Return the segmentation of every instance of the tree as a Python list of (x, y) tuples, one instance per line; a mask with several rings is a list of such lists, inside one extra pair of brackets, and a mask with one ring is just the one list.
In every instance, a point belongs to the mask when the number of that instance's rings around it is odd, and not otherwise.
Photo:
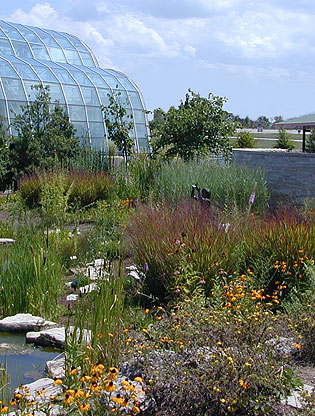
[(181, 102), (178, 108), (171, 107), (165, 115), (165, 122), (160, 125), (157, 139), (154, 145), (155, 150), (165, 149), (167, 157), (173, 157), (178, 156), (186, 160), (193, 159), (194, 157), (204, 155), (209, 153), (220, 154), (226, 157), (230, 154), (231, 148), (229, 141), (229, 136), (235, 131), (233, 120), (233, 116), (223, 110), (223, 105), (227, 99), (209, 93), (208, 98), (204, 98), (189, 89), (184, 101)]
[(271, 123), (269, 119), (265, 116), (260, 116), (256, 121), (256, 125), (259, 127), (264, 127), (262, 128), (267, 129), (271, 127)]
[(315, 130), (312, 130), (310, 134), (306, 137), (306, 141), (305, 150), (307, 153), (315, 153)]
[(235, 147), (240, 148), (254, 148), (255, 144), (255, 142), (254, 138), (252, 134), (246, 131), (240, 131), (237, 136)]
[(57, 103), (51, 111), (50, 106), (51, 99), (48, 86), (36, 85), (32, 87), (36, 91), (35, 100), (26, 106), (22, 106), (22, 110), (21, 114), (17, 115), (12, 125), (17, 133), (17, 137), (11, 137), (10, 144), (11, 174), (15, 179), (24, 174), (29, 174), (37, 170), (52, 167), (56, 162), (60, 162), (66, 159), (74, 158), (80, 150), (79, 140), (75, 135), (76, 131), (65, 110)]
[(8, 158), (9, 152), (8, 142), (9, 136), (8, 138), (7, 130), (4, 124), (4, 120), (0, 117), (0, 187), (1, 189), (5, 188), (6, 183), (7, 181), (6, 179), (8, 171), (9, 165), (9, 156)]
[(126, 105), (121, 104), (119, 98), (122, 93), (117, 93), (116, 95), (112, 95), (108, 94), (109, 103), (107, 106), (103, 106), (102, 109), (108, 133), (108, 138), (116, 145), (118, 149), (122, 154), (125, 160), (127, 166), (129, 156), (131, 155), (134, 145), (134, 140), (130, 137), (130, 133), (133, 128), (132, 115), (127, 113), (126, 107), (128, 102), (123, 103)]
[(284, 127), (280, 128), (277, 137), (278, 135), (278, 139), (276, 145), (273, 147), (275, 148), (291, 150), (294, 149), (294, 146), (290, 140), (290, 136), (289, 135), (286, 131)]

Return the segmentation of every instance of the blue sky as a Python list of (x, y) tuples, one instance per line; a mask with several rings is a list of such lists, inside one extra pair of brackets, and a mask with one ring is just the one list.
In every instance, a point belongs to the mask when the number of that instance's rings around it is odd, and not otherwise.
[(172, 105), (177, 106), (189, 87), (204, 96), (211, 93), (229, 98), (225, 109), (243, 117), (247, 115), (254, 119), (261, 115), (269, 117), (281, 115), (285, 118), (315, 112), (315, 0), (266, 0), (262, 1), (226, 0), (55, 0), (48, 1), (33, 0), (11, 0), (0, 3), (0, 19), (64, 31), (77, 35), (91, 47), (102, 66), (119, 69), (131, 77), (140, 87), (149, 111), (161, 106), (165, 111)]

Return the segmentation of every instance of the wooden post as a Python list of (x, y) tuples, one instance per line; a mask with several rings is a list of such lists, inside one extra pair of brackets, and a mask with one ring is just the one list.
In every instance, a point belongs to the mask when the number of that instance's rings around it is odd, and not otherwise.
[(303, 127), (303, 135), (302, 148), (302, 152), (305, 152), (305, 145), (306, 133), (306, 129), (307, 128)]

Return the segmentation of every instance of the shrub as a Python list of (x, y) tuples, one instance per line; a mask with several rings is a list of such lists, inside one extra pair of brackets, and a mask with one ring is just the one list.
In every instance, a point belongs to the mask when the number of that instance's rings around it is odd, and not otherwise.
[(309, 134), (306, 138), (305, 151), (309, 153), (315, 153), (315, 130), (312, 130), (310, 136)]
[(168, 416), (233, 415), (279, 415), (277, 408), (282, 397), (287, 395), (296, 382), (292, 371), (287, 362), (267, 341), (280, 335), (292, 335), (281, 319), (267, 311), (253, 310), (234, 311), (213, 309), (204, 299), (197, 298), (179, 303), (170, 314), (159, 314), (157, 323), (142, 330), (146, 339), (141, 341), (129, 338), (131, 334), (126, 335), (136, 348), (137, 356), (134, 361), (129, 361), (129, 366), (136, 368), (150, 384), (148, 396), (154, 400), (157, 408), (148, 415), (155, 414)]
[(280, 128), (278, 134), (278, 139), (276, 145), (273, 147), (275, 148), (291, 150), (294, 149), (294, 146), (292, 142), (290, 142), (290, 138), (288, 134), (285, 129), (286, 128)]
[(246, 131), (242, 131), (238, 133), (236, 141), (235, 147), (240, 148), (254, 148), (255, 146), (255, 142), (254, 138), (251, 133), (250, 133)]

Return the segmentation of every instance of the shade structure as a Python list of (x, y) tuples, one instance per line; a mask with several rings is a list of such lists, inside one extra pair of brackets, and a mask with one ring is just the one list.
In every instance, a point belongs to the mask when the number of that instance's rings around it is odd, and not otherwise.
[(109, 103), (108, 94), (115, 96), (126, 109), (128, 114), (132, 116), (133, 126), (130, 135), (134, 140), (134, 147), (137, 152), (148, 150), (148, 121), (141, 92), (134, 82), (126, 75), (116, 70), (110, 69), (102, 69), (90, 48), (82, 41), (75, 36), (66, 33), (19, 24), (7, 22), (0, 20), (0, 113), (8, 125), (10, 134), (15, 134), (12, 124), (17, 114), (21, 113), (21, 106), (29, 104), (34, 99), (35, 93), (31, 86), (40, 85), (49, 86), (52, 104), (57, 102), (66, 109), (71, 122), (76, 126), (78, 137), (97, 148), (106, 148), (108, 143), (108, 135), (101, 108)]

